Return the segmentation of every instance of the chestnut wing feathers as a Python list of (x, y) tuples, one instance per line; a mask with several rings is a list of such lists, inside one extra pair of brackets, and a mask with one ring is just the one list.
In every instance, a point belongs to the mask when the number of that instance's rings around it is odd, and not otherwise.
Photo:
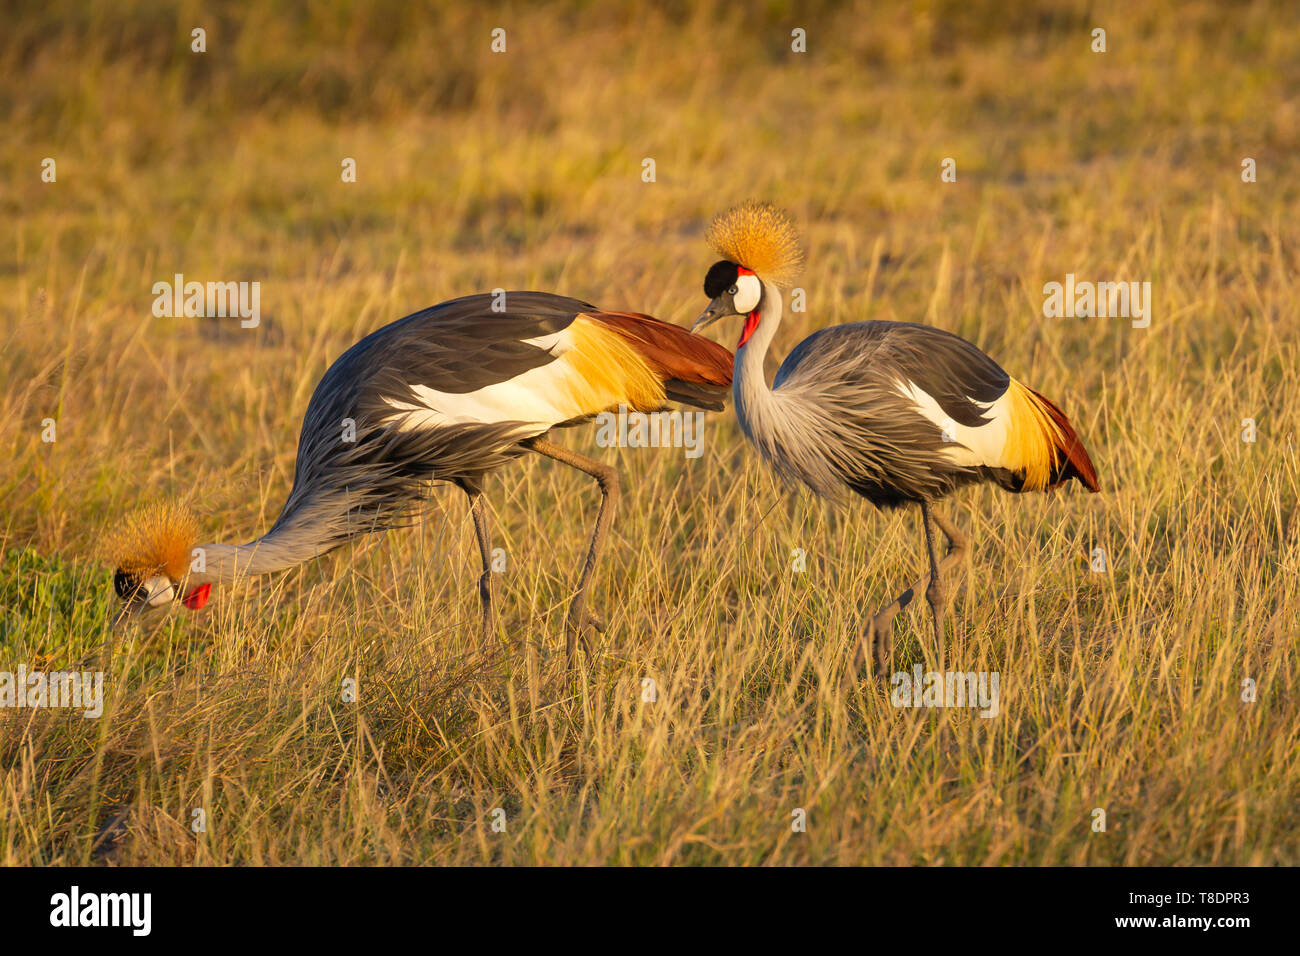
[(588, 310), (587, 315), (618, 334), (636, 350), (663, 382), (666, 398), (672, 401), (716, 411), (723, 411), (732, 380), (734, 357), (728, 349), (710, 340), (646, 314)]

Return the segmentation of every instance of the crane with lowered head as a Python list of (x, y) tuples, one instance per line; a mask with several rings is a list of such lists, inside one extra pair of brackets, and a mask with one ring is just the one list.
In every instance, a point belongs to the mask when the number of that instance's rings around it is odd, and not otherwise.
[(207, 603), (213, 586), (284, 569), (318, 557), (360, 535), (405, 524), (418, 514), (430, 481), (449, 481), (467, 494), (483, 566), (479, 587), (484, 635), (495, 628), (490, 570), (491, 542), (482, 493), (484, 475), (531, 451), (575, 468), (595, 478), (602, 495), (595, 525), (566, 618), (566, 654), (571, 663), (579, 636), (590, 654), (590, 629), (604, 626), (585, 606), (597, 561), (621, 489), (616, 469), (550, 442), (550, 429), (575, 425), (620, 406), (651, 413), (671, 402), (722, 411), (731, 377), (731, 352), (707, 339), (642, 313), (604, 311), (579, 300), (541, 292), (524, 291), (466, 296), (422, 310), (372, 332), (348, 349), (328, 368), (309, 401), (300, 433), (292, 488), (277, 520), (266, 534), (248, 544), (198, 544), (198, 523), (188, 509), (176, 503), (157, 504), (130, 515), (110, 534), (104, 549), (115, 567), (114, 586), (123, 603), (115, 625), (176, 602), (194, 611)]

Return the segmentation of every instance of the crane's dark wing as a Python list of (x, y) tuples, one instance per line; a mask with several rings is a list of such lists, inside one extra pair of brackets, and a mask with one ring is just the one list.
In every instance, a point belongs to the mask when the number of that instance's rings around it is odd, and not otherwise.
[[(365, 336), (330, 366), (312, 395), (301, 430), (292, 492), (276, 525), (286, 537), (300, 527), (316, 541), (340, 542), (356, 534), (394, 525), (412, 513), (430, 479), (453, 481), (470, 491), (478, 487), (483, 475), (523, 453), (521, 442), (559, 425), (571, 424), (626, 401), (629, 406), (660, 407), (666, 394), (683, 400), (720, 401), (721, 387), (707, 379), (695, 389), (672, 390), (667, 376), (695, 376), (691, 358), (669, 361), (667, 353), (675, 335), (698, 339), (647, 316), (603, 312), (580, 300), (540, 292), (511, 291), (456, 299), (413, 314)], [(703, 354), (716, 363), (719, 357), (706, 349)]]
[(521, 291), (474, 295), (452, 300), (407, 316), (363, 338), (345, 353), (328, 371), (320, 386), (354, 383), (362, 412), (383, 414), (392, 410), (386, 400), (411, 401), (413, 384), (448, 394), (466, 394), (516, 377), (553, 360), (544, 339), (568, 327), (577, 315), (594, 307), (575, 299), (545, 293)]
[(293, 487), (274, 529), (284, 536), (299, 534), (318, 542), (323, 552), (358, 534), (399, 524), (413, 513), (431, 477), (475, 487), (481, 475), (520, 454), (518, 422), (493, 422), (450, 428), (404, 428), (392, 419), (395, 402), (419, 402), (411, 387), (421, 385), (445, 394), (466, 394), (515, 377), (554, 360), (544, 346), (544, 337), (563, 331), (588, 305), (580, 300), (537, 292), (506, 292), (502, 295), (482, 294), (455, 299), (415, 313), (372, 332), (349, 348), (330, 366), (312, 394), (300, 432)]
[(1009, 388), (1010, 376), (991, 358), (970, 342), (944, 330), (917, 324), (896, 323), (899, 328), (886, 332), (885, 341), (888, 358), (900, 372), (934, 398), (945, 413), (961, 424), (974, 427), (986, 422), (981, 406), (995, 401)]
[(790, 395), (782, 417), (772, 416), (764, 424), (778, 435), (760, 445), (783, 473), (801, 480), (820, 493), (835, 496), (837, 481), (881, 506), (936, 499), (969, 481), (991, 480), (1012, 491), (1040, 491), (1075, 476), (1093, 491), (1097, 486), (1095, 471), (1068, 420), (1051, 402), (1017, 382), (973, 344), (942, 330), (909, 323), (867, 322), (826, 329), (801, 343), (778, 371), (776, 394)]
[(1000, 397), (1009, 389), (1010, 377), (996, 362), (968, 341), (944, 330), (920, 324), (872, 321), (831, 327), (806, 338), (786, 359), (777, 374), (774, 386), (778, 386), (815, 355), (817, 367), (826, 367), (860, 379), (864, 372), (881, 379), (890, 372), (898, 379), (914, 383), (935, 399), (944, 413), (960, 424), (973, 427), (987, 423), (983, 408)]
[[(972, 344), (942, 330), (908, 323), (865, 322), (827, 328), (807, 338), (790, 354), (777, 373), (773, 394), (790, 398), (777, 406), (782, 413), (763, 420), (772, 434), (755, 442), (783, 476), (803, 482), (823, 496), (838, 498), (845, 487), (882, 506), (940, 498), (959, 484), (985, 476), (974, 454), (940, 426), (944, 415), (966, 430), (987, 428), (995, 421), (985, 413), (1008, 388), (1011, 380), (1001, 368)], [(935, 403), (928, 411), (921, 392)]]

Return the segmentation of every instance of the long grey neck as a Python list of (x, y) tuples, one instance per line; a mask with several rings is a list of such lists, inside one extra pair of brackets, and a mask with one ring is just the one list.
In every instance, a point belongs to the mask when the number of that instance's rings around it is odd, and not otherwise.
[(189, 576), (197, 583), (207, 582), (228, 585), (245, 578), (270, 573), (292, 567), (310, 560), (322, 553), (313, 540), (300, 539), (274, 531), (250, 544), (234, 545), (213, 543), (200, 546), (205, 566), (202, 571), (195, 571)]
[(764, 365), (769, 346), (783, 317), (783, 301), (780, 290), (764, 279), (764, 292), (758, 326), (745, 344), (737, 349), (734, 366), (733, 395), (738, 420), (747, 437), (762, 447), (761, 440), (772, 426), (776, 403), (771, 389), (767, 384)]
[(804, 483), (819, 495), (835, 499), (841, 498), (844, 487), (837, 461), (837, 449), (827, 443), (827, 436), (835, 432), (835, 422), (828, 420), (827, 404), (804, 386), (794, 387), (787, 381), (775, 390), (768, 386), (763, 362), (783, 315), (783, 301), (779, 289), (765, 281), (759, 324), (747, 342), (737, 350), (734, 367), (733, 396), (738, 421), (747, 438), (784, 480)]

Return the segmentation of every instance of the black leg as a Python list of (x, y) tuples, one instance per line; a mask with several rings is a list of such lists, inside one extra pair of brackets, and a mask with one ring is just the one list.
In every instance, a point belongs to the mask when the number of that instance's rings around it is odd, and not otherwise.
[(935, 652), (941, 655), (944, 641), (944, 586), (931, 521), (929, 502), (921, 501), (922, 520), (930, 565), (930, 578), (926, 593), (933, 615), (935, 640)]
[[(957, 527), (932, 505), (924, 505), (922, 511), (926, 525), (927, 541), (932, 567), (893, 601), (887, 605), (867, 623), (862, 636), (862, 652), (861, 667), (866, 665), (867, 647), (871, 648), (878, 674), (885, 675), (892, 657), (893, 642), (892, 622), (899, 613), (910, 605), (920, 591), (924, 588), (933, 605), (933, 599), (929, 585), (936, 570), (939, 576), (961, 562), (968, 548), (968, 539)], [(935, 562), (935, 550), (929, 526), (931, 518), (948, 539), (948, 551), (941, 560)], [(941, 626), (936, 615), (936, 635), (941, 640)], [(941, 590), (935, 596), (944, 597)]]
[(494, 631), (494, 613), (491, 589), (491, 551), (489, 530), (482, 491), (466, 489), (466, 493), (470, 501), (471, 512), (475, 527), (483, 568), (479, 581), (479, 593), (482, 611), (482, 631), (485, 641), (491, 637)]
[(577, 640), (580, 636), (589, 658), (593, 650), (588, 629), (603, 630), (604, 626), (599, 617), (585, 610), (587, 596), (600, 551), (621, 492), (619, 476), (615, 469), (563, 448), (540, 437), (524, 442), (525, 446), (540, 454), (569, 465), (593, 477), (601, 490), (602, 498), (589, 548), (569, 610), (566, 622), (566, 657), (571, 667), (574, 661)]

